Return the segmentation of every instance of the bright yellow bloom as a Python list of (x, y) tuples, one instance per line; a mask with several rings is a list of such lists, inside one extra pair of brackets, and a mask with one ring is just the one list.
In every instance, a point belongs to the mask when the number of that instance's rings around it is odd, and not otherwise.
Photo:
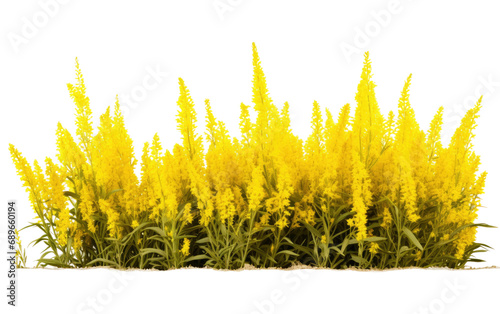
[(177, 117), (178, 129), (181, 133), (182, 136), (183, 146), (187, 151), (191, 160), (195, 163), (196, 167), (200, 166), (203, 149), (201, 139), (196, 133), (196, 121), (197, 123), (196, 113), (194, 107), (194, 103), (186, 86), (181, 78), (179, 78), (179, 83), (180, 95), (177, 103), (179, 108)]
[(381, 225), (382, 227), (387, 229), (390, 225), (392, 222), (392, 216), (388, 207), (384, 207), (383, 212), (383, 221)]
[(371, 182), (365, 167), (363, 163), (359, 159), (359, 155), (356, 153), (353, 154), (353, 184), (352, 188), (353, 192), (353, 211), (356, 213), (354, 217), (348, 220), (349, 226), (357, 228), (356, 238), (359, 242), (367, 237), (367, 214), (368, 208), (372, 205)]
[(189, 255), (190, 245), (190, 240), (186, 238), (183, 241), (183, 246), (182, 244), (181, 252), (184, 256), (188, 256)]
[(361, 80), (358, 86), (356, 97), (357, 106), (355, 112), (354, 120), (352, 129), (353, 135), (353, 148), (359, 155), (361, 160), (367, 167), (371, 167), (376, 161), (382, 150), (382, 142), (384, 126), (384, 120), (381, 114), (376, 100), (374, 91), (375, 85), (372, 80), (371, 65), (368, 54), (366, 52), (363, 70), (361, 76)]
[(94, 203), (95, 197), (91, 188), (89, 188), (87, 184), (83, 182), (80, 196), (81, 200), (81, 204), (80, 208), (82, 215), (82, 219), (87, 222), (87, 226), (90, 232), (96, 233), (96, 230), (92, 216), (95, 212), (95, 208)]
[(59, 242), (63, 247), (67, 242), (67, 234), (70, 227), (70, 210), (67, 204), (67, 200), (64, 194), (65, 187), (64, 184), (66, 177), (64, 170), (53, 163), (51, 159), (47, 157), (46, 162), (46, 173), (49, 189), (49, 200), (46, 204), (50, 211), (57, 211), (56, 217), (57, 215), (56, 225), (58, 233), (58, 238)]
[(327, 242), (326, 235), (322, 235), (321, 239), (321, 243), (326, 244)]
[(89, 99), (86, 95), (86, 89), (81, 71), (77, 57), (75, 60), (76, 66), (76, 74), (77, 84), (67, 84), (70, 95), (74, 102), (76, 106), (76, 122), (77, 128), (76, 132), (80, 140), (80, 144), (85, 151), (90, 155), (90, 143), (92, 136), (93, 131), (92, 126), (92, 114), (89, 103)]
[[(134, 244), (154, 230), (174, 244), (165, 248), (167, 256), (177, 259), (190, 253), (190, 236), (199, 239), (197, 232), (216, 237), (225, 232), (225, 241), (238, 241), (231, 233), (254, 240), (258, 236), (263, 236), (273, 255), (283, 248), (282, 242), (298, 239), (308, 246), (321, 235), (320, 243), (342, 243), (342, 236), (359, 240), (360, 256), (375, 261), (373, 254), (388, 254), (396, 250), (392, 241), (362, 243), (367, 237), (378, 236), (389, 239), (402, 227), (412, 230), (420, 243), (428, 243), (427, 250), (408, 255), (421, 263), (430, 260), (427, 251), (438, 241), (447, 241), (439, 251), (449, 260), (467, 258), (476, 236), (476, 227), (461, 228), (476, 222), (487, 173), (480, 171), (480, 159), (471, 148), (482, 98), (466, 113), (447, 148), (440, 142), (444, 108), (440, 107), (426, 131), (420, 128), (410, 103), (411, 74), (405, 82), (396, 111), (383, 116), (377, 102), (370, 58), (366, 52), (353, 108), (348, 104), (343, 105), (337, 117), (314, 100), (312, 107), (310, 134), (303, 140), (293, 133), (289, 102), (275, 106), (271, 98), (255, 43), (252, 47), (252, 106), (240, 104), (239, 137), (231, 137), (227, 124), (217, 119), (209, 99), (205, 101), (205, 128), (199, 133), (194, 102), (183, 80), (179, 79), (177, 126), (182, 141), (169, 150), (164, 149), (158, 133), (143, 148), (139, 166), (135, 157), (133, 142), (127, 131), (118, 99), (100, 115), (98, 127), (93, 127), (90, 103), (79, 64), (76, 59), (76, 82), (67, 86), (76, 109), (76, 134), (72, 134), (59, 123), (56, 131), (57, 163), (47, 157), (44, 168), (35, 160), (32, 166), (13, 145), (9, 145), (10, 154), (39, 222), (48, 226), (51, 238), (56, 239), (58, 251), (64, 246), (79, 256), (60, 260), (79, 261), (93, 255), (85, 250), (100, 250), (98, 239), (119, 238), (141, 225), (148, 231), (134, 233)], [(401, 245), (414, 247), (403, 236)], [(315, 229), (313, 238), (305, 235)]]
[(369, 252), (372, 254), (376, 254), (379, 251), (380, 247), (378, 243), (376, 242), (370, 242), (369, 248)]
[(252, 211), (259, 209), (262, 200), (265, 196), (265, 191), (264, 187), (265, 179), (262, 174), (262, 167), (256, 167), (253, 171), (252, 176), (252, 180), (250, 184), (247, 189), (249, 195), (248, 200), (249, 206), (249, 210)]
[(106, 215), (107, 219), (107, 228), (111, 237), (115, 237), (117, 234), (117, 223), (119, 220), (119, 213), (114, 209), (112, 204), (108, 200), (100, 199), (99, 202), (100, 210)]

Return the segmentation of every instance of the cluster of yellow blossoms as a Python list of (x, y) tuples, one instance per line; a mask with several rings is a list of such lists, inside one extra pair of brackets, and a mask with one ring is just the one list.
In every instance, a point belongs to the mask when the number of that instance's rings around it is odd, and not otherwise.
[[(248, 254), (243, 256), (241, 263), (259, 263), (261, 254), (268, 254), (276, 262), (281, 249), (298, 262), (308, 263), (309, 248), (324, 247), (327, 260), (337, 254), (350, 265), (346, 247), (358, 246), (352, 252), (354, 262), (369, 259), (376, 266), (377, 255), (406, 256), (413, 262), (423, 261), (437, 251), (428, 250), (431, 242), (443, 248), (439, 254), (447, 258), (462, 259), (475, 240), (476, 228), (474, 224), (487, 173), (478, 174), (479, 157), (474, 154), (471, 143), (481, 100), (466, 114), (448, 146), (444, 148), (440, 140), (443, 108), (439, 109), (427, 132), (420, 129), (409, 101), (410, 76), (405, 83), (399, 102), (397, 114), (382, 115), (376, 100), (370, 62), (367, 53), (357, 91), (354, 117), (349, 104), (343, 106), (336, 120), (327, 108), (324, 115), (318, 103), (313, 102), (312, 131), (305, 143), (291, 132), (288, 102), (279, 110), (270, 97), (255, 44), (253, 50), (253, 109), (256, 113), (255, 123), (250, 118), (250, 106), (241, 103), (240, 125), (241, 137), (231, 137), (223, 122), (214, 117), (210, 104), (206, 99), (206, 132), (198, 132), (195, 105), (183, 80), (179, 79), (180, 95), (178, 101), (177, 125), (183, 140), (170, 151), (163, 149), (158, 135), (143, 146), (139, 178), (135, 171), (137, 164), (131, 139), (125, 127), (118, 100), (112, 110), (108, 109), (100, 118), (99, 127), (93, 128), (92, 114), (78, 62), (76, 66), (77, 82), (67, 86), (76, 107), (76, 139), (60, 123), (57, 128), (57, 164), (47, 157), (45, 170), (35, 161), (32, 167), (12, 144), (10, 151), (19, 174), (29, 193), (30, 200), (55, 255), (68, 254), (77, 256), (77, 260), (104, 259), (103, 239), (128, 239), (136, 235), (135, 243), (119, 254), (131, 254), (130, 261), (151, 253), (158, 259), (183, 258), (186, 263), (189, 255), (200, 254), (198, 260), (205, 258), (202, 235), (216, 230), (227, 237), (228, 230), (246, 237)], [(165, 243), (158, 251), (147, 251), (147, 229), (157, 232)], [(403, 263), (383, 264), (390, 258), (378, 257), (381, 267), (399, 266)], [(362, 252), (363, 242), (369, 242), (368, 251)], [(204, 151), (204, 141), (208, 142), (208, 150)]]

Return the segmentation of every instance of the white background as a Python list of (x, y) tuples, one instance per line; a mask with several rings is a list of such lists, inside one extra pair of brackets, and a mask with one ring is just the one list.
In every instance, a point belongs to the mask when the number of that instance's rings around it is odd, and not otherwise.
[[(447, 142), (463, 115), (482, 93), (484, 98), (474, 149), (482, 158), (481, 169), (488, 171), (485, 193), (478, 221), (500, 226), (498, 191), (500, 183), (499, 151), (498, 147), (500, 86), (499, 5), (494, 1), (381, 1), (204, 0), (178, 1), (70, 1), (41, 0), (37, 1), (2, 1), (0, 5), (0, 100), (2, 111), (0, 154), (2, 176), (0, 183), (1, 199), (6, 209), (7, 200), (16, 200), (19, 208), (18, 227), (25, 226), (34, 216), (8, 153), (8, 143), (13, 143), (30, 162), (55, 156), (55, 131), (58, 120), (73, 132), (74, 107), (67, 93), (66, 83), (74, 81), (74, 58), (79, 57), (95, 119), (114, 103), (114, 97), (118, 93), (126, 114), (126, 122), (139, 158), (143, 143), (158, 133), (165, 148), (171, 148), (180, 139), (175, 124), (176, 102), (178, 95), (177, 78), (182, 77), (191, 91), (199, 116), (200, 128), (204, 125), (204, 98), (210, 98), (215, 116), (225, 122), (233, 136), (238, 134), (239, 104), (251, 102), (251, 42), (257, 44), (271, 95), (277, 106), (289, 101), (293, 130), (304, 139), (308, 135), (313, 100), (336, 115), (343, 104), (353, 102), (362, 66), (362, 53), (370, 50), (378, 101), (383, 113), (396, 109), (399, 95), (408, 74), (413, 73), (410, 99), (420, 124), (425, 130), (440, 105), (445, 107), (444, 137)], [(419, 305), (428, 306), (442, 294), (449, 272), (403, 271), (404, 276), (422, 288), (403, 295), (396, 285), (403, 287), (397, 276), (368, 275), (378, 277), (375, 281), (358, 272), (362, 285), (352, 286), (345, 274), (339, 277), (349, 290), (334, 289), (336, 275), (316, 275), (314, 288), (303, 289), (304, 296), (311, 291), (323, 291), (307, 298), (292, 294), (287, 295), (288, 300), (295, 300), (294, 306), (276, 307), (273, 312), (306, 309), (312, 304), (330, 312), (360, 306), (360, 300), (371, 300), (376, 308), (392, 313), (386, 295), (383, 304), (373, 302), (384, 293), (397, 293), (401, 306), (393, 313), (415, 313)], [(258, 310), (252, 302), (264, 299), (262, 286), (272, 285), (275, 277), (257, 275), (247, 285), (241, 276), (222, 280), (207, 273), (183, 272), (176, 280), (185, 290), (172, 290), (167, 281), (143, 281), (149, 284), (131, 294), (114, 294), (113, 303), (103, 308), (102, 312), (113, 311), (117, 299), (131, 303), (148, 302), (167, 304), (163, 308), (190, 310), (201, 294), (210, 312), (251, 313)], [(58, 299), (70, 297), (73, 285), (78, 285), (78, 277), (55, 275), (33, 270), (24, 270), (19, 285), (21, 310), (40, 303), (29, 303), (37, 292), (23, 285), (56, 277), (52, 283), (61, 282), (60, 291), (39, 292), (37, 301), (46, 296), (50, 304), (58, 304)], [(488, 276), (464, 276), (463, 281), (472, 280), (463, 296), (436, 313), (462, 313), (473, 301), (480, 286), (486, 286)], [(86, 276), (78, 291), (83, 296), (60, 305), (62, 313), (74, 313), (86, 295), (99, 294), (107, 279), (92, 287), (93, 279), (111, 277), (109, 273)], [(479, 229), (477, 241), (500, 249), (500, 229)], [(500, 265), (500, 254), (496, 250), (477, 255), (487, 263), (470, 265), (477, 267)], [(0, 217), (0, 250), (6, 252), (5, 217)], [(152, 288), (156, 297), (162, 288), (169, 292), (160, 299), (144, 299)], [(27, 250), (31, 266), (40, 248)], [(25, 245), (37, 235), (29, 231), (22, 236)], [(426, 283), (429, 278), (440, 281), (429, 290)], [(280, 289), (286, 293), (291, 286), (280, 280)], [(235, 301), (228, 301), (220, 296), (224, 292)], [(490, 288), (499, 293), (498, 281)], [(488, 271), (498, 278), (498, 269)], [(234, 289), (219, 287), (230, 283)], [(2, 257), (2, 270), (8, 266)], [(163, 274), (169, 280), (174, 272)], [(244, 295), (234, 299), (238, 290)], [(350, 304), (341, 304), (346, 297)]]

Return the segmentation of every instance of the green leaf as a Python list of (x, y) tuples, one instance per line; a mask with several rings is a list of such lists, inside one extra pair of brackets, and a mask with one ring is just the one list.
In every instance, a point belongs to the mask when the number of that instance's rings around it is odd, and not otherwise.
[(69, 197), (71, 197), (76, 200), (80, 200), (79, 195), (73, 192), (69, 191), (65, 191), (63, 192), (64, 196)]
[(114, 190), (113, 190), (106, 195), (105, 199), (106, 199), (110, 198), (108, 197), (115, 193), (122, 191), (124, 190), (122, 189), (116, 189)]
[(153, 248), (143, 248), (145, 249), (141, 249), (140, 254), (143, 255), (154, 253), (152, 254), (158, 254), (163, 257), (166, 258), (167, 258), (165, 251), (159, 249)]
[(338, 248), (335, 246), (331, 246), (333, 247), (329, 247), (339, 253), (340, 255), (344, 256), (343, 252)]
[(451, 237), (456, 234), (462, 230), (466, 228), (473, 227), (482, 227), (491, 228), (495, 228), (497, 227), (493, 226), (483, 223), (474, 223), (472, 224), (468, 224), (460, 227), (453, 231), (450, 235), (450, 237)]
[(346, 237), (343, 242), (341, 248), (341, 252), (343, 256), (345, 251), (345, 250), (348, 244), (349, 239)]
[(150, 223), (152, 222), (145, 222), (141, 224), (140, 224), (124, 237), (122, 239), (122, 243), (126, 243), (131, 239), (134, 234), (142, 229), (148, 225), (152, 224)]
[(299, 256), (298, 254), (292, 251), (288, 250), (283, 250), (281, 251), (280, 251), (275, 255), (284, 254), (295, 256)]
[(401, 255), (402, 254), (403, 254), (411, 250), (410, 249), (408, 246), (402, 246), (399, 251)]
[(184, 260), (185, 263), (192, 261), (205, 259), (209, 259), (210, 257), (204, 254), (202, 254), (198, 255), (189, 257)]
[(353, 239), (349, 239), (347, 243), (350, 244), (357, 244), (358, 242), (358, 240), (354, 238)]
[(388, 239), (384, 237), (380, 237), (374, 236), (373, 237), (369, 237), (363, 240), (366, 242), (375, 242), (387, 240)]
[(144, 229), (149, 230), (151, 230), (155, 232), (161, 236), (164, 237), (166, 237), (166, 234), (164, 230), (158, 227), (149, 227)]
[(418, 248), (422, 251), (423, 251), (423, 247), (422, 246), (417, 239), (413, 233), (407, 227), (403, 227), (403, 232), (410, 241)]
[(361, 257), (357, 255), (351, 254), (351, 257), (353, 260), (354, 261), (360, 265), (364, 264), (368, 264), (368, 261), (362, 257)]
[(209, 237), (205, 237), (205, 238), (200, 239), (195, 242), (199, 244), (209, 243), (210, 241)]
[(314, 235), (318, 237), (321, 237), (321, 233), (316, 229), (312, 226), (306, 222), (303, 222), (304, 226)]

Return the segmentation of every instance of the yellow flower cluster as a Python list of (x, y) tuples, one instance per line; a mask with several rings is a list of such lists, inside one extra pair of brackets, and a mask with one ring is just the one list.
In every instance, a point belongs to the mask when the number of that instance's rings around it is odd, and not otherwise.
[[(473, 152), (471, 143), (481, 101), (465, 115), (449, 146), (445, 148), (440, 141), (443, 108), (439, 109), (427, 132), (420, 129), (409, 101), (410, 76), (404, 84), (396, 115), (392, 111), (385, 118), (377, 104), (370, 60), (367, 52), (357, 92), (354, 117), (349, 104), (343, 106), (337, 119), (326, 109), (325, 116), (316, 100), (312, 107), (312, 132), (304, 142), (291, 132), (288, 102), (280, 110), (271, 100), (257, 50), (253, 44), (253, 109), (257, 115), (254, 123), (250, 117), (251, 106), (241, 104), (240, 137), (231, 137), (224, 123), (214, 117), (210, 103), (206, 100), (206, 132), (197, 131), (195, 105), (183, 80), (179, 78), (179, 89), (177, 124), (183, 140), (170, 151), (163, 149), (158, 135), (143, 146), (139, 178), (134, 171), (137, 164), (131, 139), (126, 129), (117, 98), (114, 108), (101, 115), (98, 128), (93, 128), (91, 111), (81, 71), (76, 62), (76, 84), (67, 84), (76, 108), (76, 140), (60, 123), (57, 128), (58, 164), (47, 158), (45, 174), (36, 161), (33, 169), (14, 146), (10, 146), (11, 155), (38, 217), (55, 226), (55, 236), (61, 249), (72, 243), (74, 251), (99, 250), (100, 238), (128, 239), (133, 235), (139, 237), (135, 245), (145, 245), (146, 230), (153, 230), (169, 243), (157, 251), (142, 251), (160, 258), (162, 249), (182, 259), (199, 248), (185, 236), (219, 231), (229, 240), (228, 228), (243, 236), (253, 239), (257, 231), (267, 239), (266, 231), (274, 235), (260, 244), (269, 246), (273, 261), (281, 248), (288, 245), (287, 253), (294, 248), (291, 241), (301, 245), (312, 235), (325, 249), (338, 244), (337, 251), (349, 245), (370, 241), (368, 258), (373, 259), (385, 252), (401, 250), (402, 245), (391, 249), (389, 241), (397, 231), (399, 244), (403, 228), (409, 234), (406, 246), (418, 248), (412, 237), (422, 244), (431, 241), (443, 241), (447, 249), (441, 253), (461, 259), (475, 240), (476, 226), (469, 226), (475, 221), (487, 173), (478, 174), (479, 158)], [(422, 263), (428, 256), (419, 250), (412, 259)], [(304, 231), (319, 229), (308, 236)], [(204, 152), (203, 141), (209, 144)], [(446, 234), (450, 240), (441, 240)]]

